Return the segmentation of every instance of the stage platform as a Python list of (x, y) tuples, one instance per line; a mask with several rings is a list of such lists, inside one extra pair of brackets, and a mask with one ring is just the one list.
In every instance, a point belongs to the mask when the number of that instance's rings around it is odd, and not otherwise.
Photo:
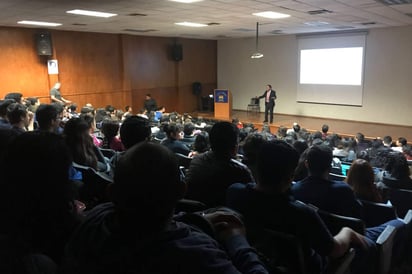
[[(399, 137), (405, 137), (408, 141), (408, 143), (412, 143), (412, 126), (391, 125), (387, 124), (362, 122), (336, 119), (298, 116), (279, 114), (275, 113), (273, 122), (270, 126), (272, 133), (276, 133), (280, 126), (291, 128), (294, 122), (297, 122), (301, 127), (306, 129), (311, 132), (320, 131), (323, 124), (329, 124), (329, 133), (336, 133), (345, 137), (353, 137), (359, 132), (363, 133), (367, 139), (374, 139), (378, 137), (382, 138), (386, 135), (390, 135), (394, 141)], [(230, 121), (236, 117), (241, 123), (252, 123), (256, 128), (261, 129), (263, 125), (264, 116), (264, 112), (257, 113), (253, 113), (241, 110), (233, 110), (231, 118), (226, 120)], [(214, 119), (214, 112), (195, 112), (190, 114), (194, 117), (202, 117), (208, 119)]]

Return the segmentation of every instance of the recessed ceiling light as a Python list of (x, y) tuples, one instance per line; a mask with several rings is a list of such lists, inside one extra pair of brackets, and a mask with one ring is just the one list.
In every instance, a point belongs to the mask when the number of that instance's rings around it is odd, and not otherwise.
[(75, 10), (70, 10), (65, 12), (67, 13), (79, 15), (91, 16), (98, 17), (102, 17), (107, 18), (112, 17), (117, 15), (117, 14), (94, 11), (84, 10), (77, 9), (73, 9)]
[(203, 1), (204, 0), (168, 0), (174, 2), (187, 3), (191, 3)]
[(205, 27), (209, 25), (205, 24), (197, 23), (189, 22), (179, 22), (174, 24), (178, 25), (192, 27)]
[(60, 23), (44, 22), (40, 21), (36, 21), (22, 20), (23, 21), (19, 21), (16, 23), (21, 24), (33, 25), (42, 26), (48, 26), (53, 27), (63, 25)]
[(285, 18), (290, 17), (290, 15), (281, 13), (279, 13), (271, 11), (264, 11), (266, 12), (253, 13), (253, 15), (267, 18), (276, 19)]
[(324, 26), (329, 24), (328, 22), (320, 21), (311, 21), (309, 22), (304, 22), (304, 24), (309, 26), (316, 27)]

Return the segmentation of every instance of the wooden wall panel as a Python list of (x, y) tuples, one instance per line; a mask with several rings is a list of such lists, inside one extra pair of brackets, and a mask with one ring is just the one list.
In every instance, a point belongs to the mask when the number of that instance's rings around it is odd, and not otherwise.
[(168, 111), (189, 112), (198, 109), (197, 97), (192, 92), (192, 83), (198, 81), (207, 89), (206, 93), (216, 87), (217, 77), (216, 67), (217, 41), (182, 39), (177, 40), (183, 45), (183, 60), (178, 62), (172, 59), (171, 48), (175, 40), (171, 38), (136, 36), (129, 35), (77, 32), (50, 30), (53, 47), (53, 55), (49, 59), (57, 59), (59, 66), (59, 75), (48, 75), (47, 68), (47, 57), (41, 57), (37, 55), (35, 37), (36, 29), (14, 28), (0, 28), (0, 60), (2, 64), (0, 71), (0, 98), (8, 92), (20, 90), (26, 97), (33, 96), (40, 97), (42, 102), (49, 103), (49, 91), (55, 81), (59, 80), (62, 84), (61, 90), (64, 97), (75, 102), (81, 107), (87, 103), (93, 104), (96, 108), (105, 106), (109, 104), (117, 108), (123, 109), (125, 105), (131, 105), (136, 113), (143, 105), (145, 94), (150, 93), (157, 101), (159, 105), (164, 105)]
[(0, 68), (0, 98), (3, 98), (5, 94), (15, 91), (21, 92), (26, 96), (48, 96), (47, 58), (38, 56), (36, 51), (35, 34), (37, 30), (33, 29), (7, 28), (4, 27), (0, 29), (0, 63), (2, 64)]

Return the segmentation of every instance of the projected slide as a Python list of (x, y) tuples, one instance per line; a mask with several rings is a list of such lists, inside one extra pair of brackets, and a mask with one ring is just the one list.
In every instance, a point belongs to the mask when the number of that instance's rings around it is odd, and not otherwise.
[(357, 33), (355, 34), (335, 34), (298, 37), (299, 59), (298, 70), (299, 74), (297, 86), (297, 101), (302, 102), (349, 105), (361, 106), (363, 94), (363, 79), (366, 33)]

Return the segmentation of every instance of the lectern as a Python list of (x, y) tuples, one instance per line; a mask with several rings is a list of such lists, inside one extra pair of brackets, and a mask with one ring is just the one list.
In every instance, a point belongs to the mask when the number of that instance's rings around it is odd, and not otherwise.
[(220, 119), (228, 119), (230, 120), (232, 109), (232, 98), (231, 93), (229, 90), (225, 89), (215, 89), (214, 92), (214, 113), (215, 118)]

